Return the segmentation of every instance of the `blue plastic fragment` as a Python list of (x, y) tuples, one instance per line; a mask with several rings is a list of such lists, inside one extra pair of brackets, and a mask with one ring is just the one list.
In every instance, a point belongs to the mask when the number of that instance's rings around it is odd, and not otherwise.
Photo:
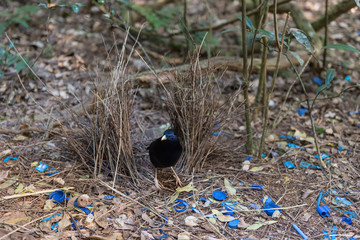
[(350, 110), (349, 115), (357, 114), (360, 114), (360, 110), (358, 111), (351, 111)]
[(245, 160), (250, 161), (252, 160), (250, 159), (254, 158), (252, 156), (248, 156)]
[[(322, 153), (321, 152), (321, 156), (322, 160), (326, 159), (326, 158), (330, 157), (330, 155)], [(316, 157), (314, 158), (319, 159), (319, 156), (317, 155), (314, 156)]]
[(313, 79), (316, 84), (318, 85), (322, 85), (323, 84), (323, 80), (319, 77), (314, 77)]
[(56, 223), (52, 225), (51, 224), (51, 229), (57, 232), (58, 231), (58, 227), (59, 223), (58, 222)]
[(52, 168), (47, 171), (47, 175), (51, 176), (56, 174), (59, 172), (54, 168)]
[(262, 154), (262, 157), (265, 158), (267, 156), (264, 154)]
[(357, 124), (357, 128), (360, 128), (360, 124)]
[(330, 209), (325, 205), (323, 206), (319, 206), (318, 205), (317, 210), (321, 217), (328, 217), (332, 216), (330, 214)]
[(65, 193), (61, 190), (57, 190), (55, 191), (51, 193), (50, 192), (49, 199), (51, 199), (56, 203), (62, 203), (64, 201), (65, 197)]
[(41, 161), (37, 167), (35, 167), (36, 170), (40, 172), (44, 172), (49, 166), (47, 163), (43, 163)]
[(40, 221), (43, 222), (51, 220), (51, 219), (57, 217), (55, 216), (59, 216), (63, 214), (64, 213), (60, 213), (55, 215), (45, 218)]
[(218, 201), (222, 201), (226, 199), (227, 197), (226, 193), (223, 192), (219, 190), (217, 190), (213, 192), (212, 195), (214, 199)]
[(336, 238), (337, 232), (337, 228), (338, 227), (334, 226), (333, 225), (330, 238), (331, 240), (335, 240)]
[(213, 133), (214, 136), (223, 135), (227, 134), (226, 133), (222, 131), (217, 131)]
[(283, 139), (294, 140), (292, 141), (296, 140), (294, 137), (285, 135), (281, 135), (280, 139), (281, 138)]
[[(280, 208), (279, 205), (275, 204), (270, 197), (266, 199), (264, 206), (264, 211), (268, 216), (272, 216), (275, 211), (278, 210), (281, 212), (281, 209), (277, 209)], [(262, 199), (263, 201), (263, 198)]]
[(191, 208), (195, 213), (200, 214), (202, 213), (197, 209), (195, 207), (191, 207)]
[(351, 149), (348, 149), (347, 152), (347, 154), (351, 154)]
[(309, 111), (307, 109), (303, 108), (299, 108), (298, 111), (299, 116), (303, 116)]
[(343, 146), (339, 146), (338, 150), (340, 153), (343, 149)]
[(6, 157), (3, 161), (3, 162), (7, 162), (9, 160), (17, 160), (18, 158), (19, 157), (15, 157), (9, 156), (10, 157)]
[(87, 207), (89, 207), (89, 205), (86, 207), (79, 207), (77, 203), (78, 201), (78, 199), (76, 199), (74, 203), (74, 207), (80, 210), (86, 214), (89, 215), (89, 214), (93, 214), (94, 213), (90, 211)]
[(112, 195), (107, 195), (107, 197), (106, 195), (104, 199), (107, 200), (111, 200), (115, 197)]
[(251, 185), (252, 189), (253, 190), (257, 190), (258, 191), (262, 190), (263, 186), (264, 185), (253, 184)]
[(200, 201), (206, 202), (207, 201), (204, 197), (200, 197), (199, 200)]
[(335, 203), (340, 206), (354, 206), (354, 204), (346, 199), (347, 198), (337, 196), (335, 199)]
[(158, 239), (164, 239), (169, 237), (169, 235), (164, 232), (164, 231), (160, 229), (159, 232), (164, 235), (158, 237)]
[(311, 164), (307, 162), (300, 162), (299, 166), (300, 164), (300, 167), (306, 168), (310, 166)]
[(290, 161), (286, 161), (285, 160), (284, 165), (289, 169), (295, 168), (295, 165)]
[(322, 167), (314, 165), (315, 164), (311, 164), (310, 167), (310, 168), (318, 170), (322, 170)]
[(288, 147), (294, 147), (299, 149), (306, 150), (306, 148), (304, 147), (302, 147), (298, 145), (292, 143), (288, 143)]
[(186, 210), (189, 205), (187, 202), (181, 199), (175, 199), (176, 202), (181, 202), (177, 204), (174, 207), (175, 211), (179, 212), (183, 212), (186, 211)]
[(240, 222), (238, 219), (234, 219), (234, 220), (228, 222), (228, 226), (233, 229), (238, 227), (238, 225)]
[(345, 79), (346, 81), (350, 81), (351, 79), (352, 78), (348, 75), (344, 77), (346, 78)]
[(348, 217), (344, 216), (342, 216), (341, 219), (342, 219), (341, 222), (343, 222), (349, 225), (352, 225), (352, 219)]
[(329, 234), (329, 232), (325, 229), (321, 232), (323, 232), (323, 237), (327, 239), (330, 239)]
[(228, 211), (222, 214), (224, 215), (228, 215), (232, 216), (234, 213), (233, 209), (234, 210), (233, 206), (237, 205), (235, 204), (230, 201), (226, 202), (222, 202), (221, 205)]
[(273, 151), (272, 151), (269, 153), (273, 156), (271, 157), (277, 157), (278, 155), (278, 153)]
[(292, 225), (294, 229), (298, 232), (303, 239), (309, 239), (302, 231), (297, 225), (294, 224)]

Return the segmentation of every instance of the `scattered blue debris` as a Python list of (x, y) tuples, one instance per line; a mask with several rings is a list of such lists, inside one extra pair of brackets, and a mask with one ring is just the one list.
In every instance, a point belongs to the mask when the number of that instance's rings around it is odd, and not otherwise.
[(299, 116), (303, 116), (309, 111), (307, 109), (303, 108), (299, 108), (298, 111)]
[(306, 168), (310, 167), (311, 164), (307, 162), (300, 162), (299, 166), (300, 164), (300, 167)]
[(175, 211), (179, 212), (183, 212), (186, 211), (186, 210), (189, 205), (187, 202), (181, 199), (177, 199), (174, 201), (179, 202), (181, 203), (176, 204), (174, 207)]
[(215, 190), (217, 191), (214, 191), (212, 195), (213, 195), (214, 199), (218, 201), (222, 201), (226, 199), (227, 197), (226, 193), (223, 192), (219, 190)]
[(334, 226), (333, 225), (330, 238), (331, 240), (335, 240), (336, 238), (337, 232), (337, 228), (338, 227)]
[(306, 148), (304, 147), (302, 147), (298, 145), (292, 143), (288, 143), (288, 147), (291, 147), (289, 148), (294, 147), (302, 150), (306, 150)]
[(284, 165), (289, 169), (295, 168), (295, 165), (290, 161), (286, 161), (285, 160)]
[(322, 231), (323, 233), (324, 238), (329, 239), (330, 239), (329, 234), (329, 232), (325, 229)]
[(217, 131), (213, 133), (214, 136), (223, 135), (227, 134), (226, 133), (222, 131)]
[(228, 222), (228, 226), (233, 229), (238, 227), (238, 225), (240, 222), (238, 219), (234, 219), (234, 220)]
[(52, 168), (47, 171), (47, 175), (52, 176), (58, 173), (57, 169), (53, 168)]
[(318, 77), (314, 77), (313, 79), (316, 84), (318, 85), (322, 85), (323, 83), (323, 82), (322, 78)]
[(44, 172), (49, 166), (47, 163), (43, 163), (41, 161), (37, 167), (35, 167), (36, 170), (40, 172)]
[(354, 206), (354, 204), (346, 199), (347, 198), (337, 196), (335, 199), (335, 203), (339, 206)]
[(256, 190), (259, 191), (263, 189), (263, 185), (256, 184), (252, 184), (252, 186), (251, 184), (252, 190)]
[(340, 153), (343, 149), (343, 146), (339, 146), (338, 150)]
[(321, 217), (328, 217), (332, 216), (330, 214), (330, 210), (326, 205), (322, 206), (320, 206), (320, 203), (324, 195), (323, 193), (323, 189), (321, 189), (317, 202), (317, 210)]
[[(330, 157), (330, 155), (322, 153), (321, 152), (321, 156), (322, 160), (326, 159), (326, 158)], [(314, 158), (319, 159), (319, 156), (317, 155), (314, 156), (316, 157)]]
[(245, 160), (250, 161), (252, 160), (250, 159), (254, 158), (252, 156), (248, 156)]
[(351, 79), (352, 78), (348, 75), (344, 77), (346, 78), (345, 79), (346, 81), (350, 81)]
[(262, 154), (262, 158), (265, 158), (267, 156), (264, 154)]
[(360, 110), (358, 111), (351, 111), (350, 110), (349, 115), (360, 114)]
[(159, 232), (164, 235), (158, 237), (158, 239), (165, 239), (169, 237), (169, 235), (164, 232), (164, 231), (160, 229)]
[(90, 211), (87, 207), (92, 207), (89, 205), (86, 207), (79, 207), (77, 201), (78, 203), (78, 199), (76, 199), (74, 203), (74, 207), (80, 210), (86, 214), (89, 215), (89, 214), (93, 214), (94, 213)]
[(309, 239), (304, 233), (297, 225), (294, 224), (292, 225), (294, 229), (298, 232), (303, 239)]
[(340, 222), (343, 222), (349, 225), (352, 225), (352, 219), (348, 217), (344, 216), (341, 217), (342, 221)]
[[(277, 212), (277, 210), (281, 212), (281, 209), (278, 208), (280, 208), (279, 205), (275, 204), (271, 198), (269, 196), (265, 201), (264, 207), (264, 211), (268, 216), (272, 216), (273, 215), (276, 210)], [(261, 200), (262, 202), (264, 198), (262, 198)]]
[(58, 231), (58, 227), (59, 223), (58, 222), (56, 223), (52, 225), (51, 224), (51, 229), (57, 232)]
[(51, 199), (56, 203), (61, 203), (63, 202), (65, 198), (65, 194), (64, 191), (60, 190), (57, 190), (55, 191), (51, 193), (50, 192), (49, 199)]
[(274, 156), (274, 158), (278, 156), (278, 153), (273, 151), (270, 152), (270, 153), (273, 158)]
[(111, 200), (115, 197), (112, 195), (107, 195), (107, 197), (106, 195), (104, 199), (107, 200)]
[(281, 135), (280, 139), (281, 138), (283, 139), (294, 140), (292, 141), (296, 140), (294, 137), (285, 135)]
[(55, 216), (59, 216), (63, 214), (64, 213), (58, 213), (58, 214), (45, 218), (40, 221), (43, 222), (51, 220), (51, 219), (57, 217)]
[(3, 161), (3, 162), (7, 162), (9, 160), (17, 160), (18, 158), (19, 157), (15, 157), (9, 156), (10, 157), (6, 157)]

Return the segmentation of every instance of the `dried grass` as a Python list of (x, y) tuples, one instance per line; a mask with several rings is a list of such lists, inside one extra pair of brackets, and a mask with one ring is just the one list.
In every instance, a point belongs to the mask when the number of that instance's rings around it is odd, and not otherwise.
[(169, 86), (162, 85), (167, 96), (165, 105), (173, 127), (181, 139), (184, 151), (182, 157), (179, 161), (177, 168), (181, 171), (190, 174), (193, 170), (200, 169), (208, 156), (216, 150), (223, 149), (223, 146), (218, 146), (217, 141), (220, 135), (214, 136), (214, 132), (220, 132), (226, 124), (234, 119), (234, 104), (237, 98), (237, 93), (232, 96), (224, 102), (221, 98), (221, 90), (218, 83), (218, 79), (214, 73), (214, 69), (207, 68), (206, 71), (201, 71), (199, 67), (199, 49), (191, 61), (190, 68), (187, 72), (179, 73), (174, 76), (175, 81)]
[(94, 177), (104, 173), (110, 173), (114, 179), (113, 183), (114, 185), (119, 175), (123, 175), (130, 176), (133, 181), (137, 182), (138, 173), (134, 157), (132, 142), (130, 131), (130, 119), (133, 108), (134, 96), (133, 83), (129, 78), (126, 69), (134, 48), (127, 55), (125, 47), (128, 35), (126, 35), (122, 48), (120, 52), (116, 48), (117, 63), (114, 67), (110, 59), (110, 52), (106, 65), (113, 68), (109, 77), (102, 80), (99, 73), (95, 83), (94, 97), (95, 95), (94, 112), (91, 114), (87, 113), (84, 118), (73, 118), (81, 130), (74, 136), (67, 138), (69, 145), (88, 167), (92, 169)]

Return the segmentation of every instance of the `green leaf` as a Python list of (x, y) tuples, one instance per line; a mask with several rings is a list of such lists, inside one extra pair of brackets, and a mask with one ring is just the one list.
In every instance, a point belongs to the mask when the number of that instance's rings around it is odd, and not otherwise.
[(319, 126), (315, 125), (315, 131), (319, 133), (320, 134), (324, 133), (325, 131), (325, 129)]
[(3, 21), (5, 22), (0, 22), (0, 34), (1, 36), (4, 31), (5, 33), (5, 31), (10, 24), (8, 21)]
[[(252, 30), (253, 30), (255, 29), (251, 20), (251, 19), (246, 16), (246, 26)], [(242, 20), (242, 14), (238, 14), (237, 17), (241, 22)]]
[(325, 84), (328, 84), (328, 86), (333, 79), (334, 79), (336, 71), (335, 73), (335, 69), (329, 69), (326, 71)]
[(339, 49), (351, 51), (358, 53), (360, 53), (360, 51), (357, 49), (351, 46), (343, 44), (329, 44), (331, 45), (324, 46), (323, 49)]
[(28, 24), (24, 19), (16, 17), (17, 18), (12, 18), (11, 21), (19, 24), (26, 28), (29, 28), (29, 25)]
[(300, 57), (301, 56), (296, 53), (297, 52), (290, 51), (289, 51), (297, 60), (300, 64), (302, 66), (304, 64), (304, 60)]
[(295, 38), (298, 42), (304, 46), (308, 52), (312, 52), (312, 48), (311, 43), (307, 36), (302, 32), (299, 29), (298, 31), (294, 31), (290, 33), (295, 37)]
[(16, 63), (15, 66), (17, 73), (18, 73), (22, 70), (28, 69), (27, 68), (26, 64), (22, 61), (20, 61)]
[(37, 6), (33, 5), (26, 5), (22, 7), (21, 6), (21, 10), (26, 12), (33, 13), (37, 12), (39, 9)]
[(264, 37), (268, 37), (269, 39), (273, 39), (274, 37), (273, 33), (270, 32), (262, 29), (258, 29), (257, 32), (258, 32), (256, 36), (257, 39)]
[(79, 12), (79, 8), (76, 4), (72, 4), (74, 5), (71, 5), (71, 7), (74, 13), (78, 13)]
[(317, 94), (318, 94), (328, 88), (332, 86), (329, 84), (325, 84), (321, 86), (317, 89)]

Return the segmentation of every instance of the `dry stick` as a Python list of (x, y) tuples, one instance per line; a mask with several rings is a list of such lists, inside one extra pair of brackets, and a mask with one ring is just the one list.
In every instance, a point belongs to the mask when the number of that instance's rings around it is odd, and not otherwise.
[[(261, 158), (265, 137), (267, 131), (269, 106), (269, 101), (275, 85), (275, 81), (278, 73), (280, 60), (282, 53), (283, 44), (286, 30), (288, 24), (289, 16), (290, 15), (288, 12), (286, 19), (283, 30), (282, 35), (281, 42), (279, 46), (279, 54), (278, 52), (276, 67), (273, 76), (270, 90), (266, 96), (265, 98), (266, 98), (264, 109), (264, 119), (263, 130), (260, 143), (259, 150), (259, 158)], [(277, 29), (277, 23), (275, 20), (275, 29)], [(276, 14), (274, 16), (276, 20)], [(277, 38), (279, 37), (276, 34)], [(275, 10), (273, 11), (276, 13)], [(277, 32), (277, 30), (274, 31)]]
[[(329, 20), (328, 13), (328, 0), (325, 0), (325, 24), (324, 41), (324, 46), (328, 45), (327, 44), (328, 32), (328, 18)], [(327, 50), (325, 47), (323, 54), (323, 66), (321, 67), (325, 68), (326, 66), (326, 62)]]
[[(309, 113), (314, 137), (316, 150), (321, 164), (325, 169), (328, 169), (326, 165), (322, 160), (322, 159), (318, 142), (317, 135), (315, 127), (315, 124), (312, 115), (312, 107), (310, 103), (310, 99), (308, 95), (304, 84), (300, 76), (292, 62), (288, 56), (287, 52), (285, 55), (288, 60), (292, 66), (298, 78), (303, 89), (305, 95)], [(316, 99), (314, 99), (313, 102), (314, 103)]]
[[(297, 79), (295, 79), (289, 88), (286, 95), (283, 103), (279, 111), (279, 113), (277, 117), (275, 119), (274, 123), (272, 127), (272, 129), (276, 128), (276, 127), (287, 115), (292, 109), (292, 107), (287, 110), (285, 114), (282, 114), (282, 112), (285, 106), (287, 99), (288, 98), (293, 87), (297, 81)], [(303, 66), (299, 74), (301, 76), (303, 72), (310, 62), (310, 61), (312, 58), (313, 54), (311, 54), (308, 59), (307, 61)]]
[(49, 189), (36, 192), (30, 193), (20, 194), (16, 194), (8, 196), (2, 197), (3, 200), (17, 198), (31, 196), (47, 193), (55, 191), (62, 190), (68, 191), (69, 190), (74, 189), (74, 187), (65, 187), (63, 188), (53, 189)]
[(251, 123), (250, 110), (250, 106), (248, 92), (249, 85), (248, 72), (247, 52), (246, 43), (246, 0), (242, 0), (242, 38), (243, 60), (243, 78), (244, 86), (243, 90), (245, 102), (245, 113), (246, 127), (247, 133), (246, 150), (248, 154), (252, 154), (253, 150), (253, 140)]

